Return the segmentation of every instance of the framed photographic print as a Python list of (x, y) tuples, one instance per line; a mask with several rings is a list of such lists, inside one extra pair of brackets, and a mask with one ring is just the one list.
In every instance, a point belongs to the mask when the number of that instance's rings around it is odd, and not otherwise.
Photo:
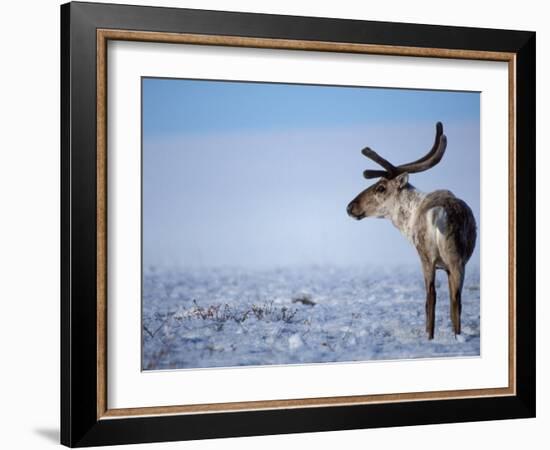
[(61, 7), (62, 100), (62, 156), (61, 441), (70, 447), (531, 417), (535, 416), (535, 33), (531, 32), (70, 2)]

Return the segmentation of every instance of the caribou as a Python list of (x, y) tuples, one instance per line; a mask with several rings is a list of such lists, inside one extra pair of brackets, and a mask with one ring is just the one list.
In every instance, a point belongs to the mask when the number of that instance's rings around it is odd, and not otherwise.
[(425, 282), (426, 296), (425, 310), (426, 318), (426, 332), (430, 340), (434, 338), (436, 297), (435, 274), (437, 269), (446, 271), (448, 279), (450, 302), (450, 315), (455, 338), (461, 333), (461, 316), (462, 304), (461, 297), (466, 265), (474, 250), (477, 236), (476, 223), (470, 207), (448, 190), (438, 190), (428, 193), (421, 192), (409, 183), (409, 174), (426, 171), (440, 162), (445, 152), (447, 142), (442, 123), (437, 122), (435, 141), (430, 151), (421, 158), (409, 163), (396, 166), (368, 147), (362, 149), (362, 154), (381, 166), (385, 170), (365, 170), (363, 174), (366, 179), (380, 178), (379, 180), (357, 195), (348, 205), (347, 212), (351, 217), (360, 220), (367, 217), (372, 217), (389, 219), (412, 244), (418, 252)]

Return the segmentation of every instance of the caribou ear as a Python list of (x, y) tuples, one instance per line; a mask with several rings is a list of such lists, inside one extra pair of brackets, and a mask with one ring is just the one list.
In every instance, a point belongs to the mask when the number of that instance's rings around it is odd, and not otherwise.
[(404, 172), (395, 177), (395, 181), (397, 185), (398, 189), (402, 189), (406, 186), (408, 182), (409, 176), (407, 172)]

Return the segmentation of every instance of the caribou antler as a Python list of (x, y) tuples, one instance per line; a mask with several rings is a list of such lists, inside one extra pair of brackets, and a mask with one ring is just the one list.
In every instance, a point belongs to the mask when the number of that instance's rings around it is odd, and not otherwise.
[(368, 147), (362, 150), (362, 154), (375, 162), (386, 170), (366, 170), (362, 173), (366, 179), (383, 177), (389, 179), (394, 178), (400, 174), (405, 172), (412, 173), (417, 173), (427, 170), (440, 162), (442, 158), (446, 148), (447, 141), (446, 137), (443, 133), (443, 126), (441, 122), (437, 122), (436, 127), (436, 134), (434, 143), (430, 151), (423, 157), (415, 161), (401, 165), (395, 166)]

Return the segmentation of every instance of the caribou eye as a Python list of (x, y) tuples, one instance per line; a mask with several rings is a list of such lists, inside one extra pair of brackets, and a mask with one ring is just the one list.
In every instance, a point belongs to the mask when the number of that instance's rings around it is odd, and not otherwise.
[(378, 186), (377, 186), (375, 190), (377, 193), (381, 193), (385, 192), (386, 188), (384, 187), (386, 186), (380, 185)]

